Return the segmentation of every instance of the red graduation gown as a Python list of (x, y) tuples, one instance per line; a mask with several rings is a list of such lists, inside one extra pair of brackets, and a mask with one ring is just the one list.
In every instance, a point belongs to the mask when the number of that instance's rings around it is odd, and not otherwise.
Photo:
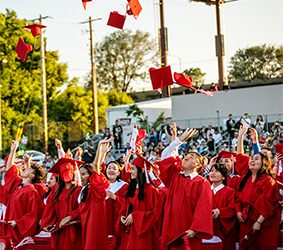
[(80, 249), (89, 250), (106, 250), (108, 246), (107, 226), (106, 213), (106, 204), (105, 200), (106, 196), (106, 190), (109, 185), (108, 181), (102, 173), (99, 175), (95, 172), (93, 172), (89, 179), (90, 184), (87, 197), (85, 202), (80, 202), (80, 213), (82, 229), (83, 248)]
[(15, 246), (27, 236), (33, 237), (36, 233), (37, 229), (39, 229), (39, 221), (41, 217), (41, 200), (38, 193), (33, 185), (29, 184), (22, 187), (18, 186), (22, 183), (22, 178), (19, 177), (18, 172), (18, 168), (14, 164), (5, 174), (5, 180), (4, 191), (6, 194), (8, 199), (7, 202), (7, 206), (5, 218), (5, 221), (15, 220), (17, 225), (14, 228), (8, 225), (7, 224), (3, 225), (3, 236), (8, 236), (8, 238), (11, 238), (14, 245)]
[(115, 192), (116, 198), (116, 200), (109, 198), (106, 201), (106, 205), (107, 225), (107, 229), (108, 235), (112, 235), (115, 236), (116, 240), (116, 249), (118, 249), (121, 240), (115, 229), (116, 224), (118, 223), (119, 217), (119, 213), (122, 205), (125, 199), (126, 192), (127, 192), (128, 185), (129, 184), (125, 183), (124, 184), (119, 190)]
[[(60, 193), (58, 201), (54, 203), (55, 193), (59, 185), (56, 185), (52, 190), (48, 197), (42, 218), (41, 223), (42, 228), (50, 226), (55, 224), (58, 226), (62, 219), (70, 215), (72, 220), (73, 220), (79, 217), (79, 208), (77, 199), (81, 188), (77, 187), (72, 194), (69, 194), (70, 189), (63, 188), (62, 192)], [(81, 224), (73, 224), (75, 225), (70, 225), (52, 233), (51, 234), (51, 242), (53, 250), (65, 250), (82, 249), (81, 228)]]
[[(253, 183), (250, 176), (241, 192), (238, 193), (238, 197), (241, 205), (242, 210), (246, 211), (247, 217), (245, 222), (240, 224), (240, 240), (251, 231), (253, 225), (261, 214), (266, 219), (262, 224), (255, 241), (255, 249), (277, 249), (277, 241), (278, 231), (280, 220), (280, 209), (278, 205), (277, 187), (274, 179), (266, 174), (262, 174), (256, 178)], [(241, 245), (240, 244), (240, 249), (243, 249)]]
[(225, 185), (223, 188), (216, 192), (216, 195), (212, 191), (213, 199), (213, 209), (219, 209), (220, 213), (219, 217), (217, 219), (213, 219), (213, 229), (214, 235), (220, 237), (223, 243), (222, 250), (231, 250), (235, 249), (235, 242), (234, 231), (231, 230), (234, 228), (236, 222), (235, 201), (235, 191)]
[[(201, 238), (205, 238), (207, 239), (211, 238), (213, 234), (212, 217), (212, 197), (210, 184), (208, 180), (200, 176), (194, 178), (191, 180), (188, 176), (187, 178), (180, 174), (180, 170), (182, 170), (182, 163), (180, 158), (170, 157), (157, 163), (160, 170), (160, 178), (168, 189), (168, 195), (165, 203), (164, 212), (164, 217), (161, 244), (162, 249), (167, 249), (167, 245), (174, 239), (189, 229), (198, 232), (197, 236), (189, 240), (192, 249), (196, 250), (201, 248)], [(181, 245), (178, 249), (182, 249), (185, 246)]]
[(156, 223), (160, 217), (161, 212), (162, 208), (162, 199), (157, 189), (150, 184), (144, 184), (144, 200), (138, 201), (138, 188), (133, 197), (126, 198), (123, 204), (120, 212), (119, 219), (120, 221), (121, 216), (127, 216), (128, 209), (131, 204), (133, 208), (132, 212), (133, 222), (127, 229), (121, 222), (118, 222), (120, 230), (125, 231), (126, 230), (129, 234), (122, 234), (122, 242), (119, 250), (155, 250), (155, 242), (159, 240), (153, 236), (156, 236), (154, 229)]

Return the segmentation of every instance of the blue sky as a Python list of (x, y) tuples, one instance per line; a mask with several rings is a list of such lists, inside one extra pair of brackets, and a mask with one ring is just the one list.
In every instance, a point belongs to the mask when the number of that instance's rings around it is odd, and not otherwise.
[[(105, 35), (117, 30), (106, 25), (110, 11), (118, 11), (124, 14), (127, 0), (94, 0), (87, 4), (87, 11), (82, 8), (81, 0), (0, 0), (0, 11), (4, 12), (8, 8), (16, 11), (19, 18), (34, 19), (40, 15), (53, 17), (42, 22), (47, 26), (45, 33), (47, 40), (47, 48), (59, 51), (60, 61), (68, 63), (68, 72), (70, 77), (78, 76), (82, 79), (90, 70), (88, 25), (78, 23), (87, 20), (89, 16), (103, 19), (94, 23), (94, 41), (101, 41)], [(215, 51), (214, 37), (216, 33), (216, 26), (215, 7), (196, 2), (181, 0), (164, 0), (165, 10), (165, 25), (168, 29), (169, 41), (169, 55), (168, 59), (173, 71), (178, 71), (191, 67), (200, 67), (206, 74), (206, 83), (218, 80), (217, 62)], [(229, 62), (230, 58), (238, 49), (260, 44), (283, 45), (283, 0), (239, 0), (234, 2), (227, 3), (221, 6), (222, 24), (222, 32), (225, 37), (225, 43), (226, 61)], [(159, 26), (158, 5), (156, 0), (140, 0), (143, 9), (137, 20), (128, 15), (124, 28), (135, 30), (138, 29), (150, 32), (157, 42), (157, 31)], [(151, 87), (150, 83), (136, 83), (137, 88), (141, 89)]]

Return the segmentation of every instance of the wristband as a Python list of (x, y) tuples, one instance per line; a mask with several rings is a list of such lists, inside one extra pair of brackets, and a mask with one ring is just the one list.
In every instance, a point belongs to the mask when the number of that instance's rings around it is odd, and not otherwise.
[(256, 221), (257, 223), (261, 225), (262, 223), (258, 221)]

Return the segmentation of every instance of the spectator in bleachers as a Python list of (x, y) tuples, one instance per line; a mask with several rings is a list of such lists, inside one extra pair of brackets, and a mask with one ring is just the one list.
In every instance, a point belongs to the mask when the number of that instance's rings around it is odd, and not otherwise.
[(231, 147), (235, 150), (236, 150), (238, 139), (237, 140), (238, 136), (238, 132), (235, 132), (234, 135), (234, 137), (231, 142)]
[(215, 149), (215, 142), (211, 133), (208, 137), (207, 142), (207, 144), (209, 151), (210, 154), (214, 155)]
[(256, 121), (254, 125), (254, 127), (257, 131), (258, 135), (261, 136), (263, 134), (264, 130), (265, 123), (264, 122), (262, 115), (258, 115)]
[(149, 137), (149, 143), (154, 143), (154, 146), (156, 146), (158, 142), (158, 136), (156, 130), (155, 132), (155, 128), (152, 127), (150, 130), (148, 137)]
[(252, 118), (250, 118), (248, 113), (245, 113), (241, 118), (240, 122), (241, 122), (242, 125), (246, 125), (250, 128), (252, 124), (251, 119)]
[(121, 149), (122, 147), (122, 139), (123, 129), (121, 125), (120, 126), (120, 122), (118, 118), (115, 122), (115, 125), (113, 127), (113, 133), (115, 149)]
[(111, 132), (109, 128), (105, 128), (104, 134), (103, 135), (103, 139), (106, 139), (104, 138), (108, 139), (112, 136)]
[(233, 115), (231, 114), (229, 114), (228, 119), (227, 121), (226, 119), (226, 125), (227, 131), (230, 137), (229, 140), (231, 141), (234, 136), (234, 132), (235, 128), (234, 130), (235, 120), (233, 119)]
[(208, 126), (206, 132), (206, 137), (208, 138), (210, 134), (213, 135), (214, 135), (215, 131), (212, 126), (211, 124), (209, 125)]
[(219, 133), (218, 129), (215, 129), (215, 133), (213, 134), (213, 138), (216, 146), (217, 146), (221, 143), (222, 139), (222, 135)]
[(200, 132), (198, 135), (198, 137), (197, 141), (200, 146), (203, 141), (205, 142), (205, 140)]

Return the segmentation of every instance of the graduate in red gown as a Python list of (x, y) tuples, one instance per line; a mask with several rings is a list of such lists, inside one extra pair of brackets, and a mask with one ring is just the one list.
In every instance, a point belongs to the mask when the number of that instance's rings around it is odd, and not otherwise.
[(101, 172), (101, 164), (104, 158), (106, 153), (110, 148), (109, 144), (110, 140), (104, 139), (99, 142), (94, 163), (93, 165), (89, 164), (84, 164), (80, 169), (83, 187), (81, 191), (78, 199), (79, 203), (82, 228), (82, 232), (83, 248), (80, 249), (89, 250), (101, 250), (108, 249), (107, 221), (106, 216), (106, 190), (109, 186), (109, 182)]
[[(272, 163), (266, 154), (258, 153), (253, 156), (247, 166), (248, 170), (246, 174), (242, 178), (239, 189), (238, 196), (241, 206), (241, 210), (237, 215), (240, 222), (240, 249), (245, 249), (246, 246), (250, 249), (264, 249), (273, 250), (277, 249), (277, 239), (280, 220), (280, 210), (278, 206), (278, 199), (276, 183), (275, 179), (272, 178)], [(245, 127), (240, 127), (239, 134), (238, 143), (242, 145), (243, 137), (248, 129)]]
[(78, 197), (81, 189), (74, 181), (76, 167), (80, 166), (83, 162), (77, 161), (70, 158), (60, 158), (49, 171), (50, 173), (59, 174), (59, 181), (48, 196), (41, 222), (41, 226), (44, 230), (51, 232), (51, 241), (52, 249), (57, 250), (65, 250), (82, 249), (81, 228), (80, 223), (74, 223), (74, 221), (78, 221), (79, 215)]
[(211, 169), (209, 175), (209, 179), (212, 183), (211, 185), (213, 200), (212, 212), (213, 218), (213, 230), (214, 236), (218, 236), (222, 241), (222, 250), (231, 250), (235, 249), (235, 244), (234, 231), (232, 230), (235, 226), (236, 221), (235, 200), (235, 191), (229, 187), (225, 186), (226, 178), (228, 174), (227, 168), (223, 165), (216, 163)]
[(119, 213), (122, 205), (125, 199), (126, 194), (128, 187), (128, 183), (120, 179), (120, 171), (121, 167), (119, 163), (115, 161), (110, 161), (106, 166), (106, 176), (110, 183), (108, 190), (107, 188), (106, 207), (108, 233), (108, 237), (115, 237), (116, 243), (114, 249), (119, 249), (120, 244), (121, 240), (120, 237), (115, 230), (115, 227), (119, 219)]
[(235, 190), (237, 190), (239, 185), (240, 180), (240, 176), (235, 172), (235, 166), (237, 154), (227, 151), (220, 151), (218, 155), (220, 159), (219, 162), (220, 164), (224, 164), (228, 171), (228, 175), (226, 179), (227, 186)]
[(152, 166), (146, 159), (139, 155), (133, 161), (130, 169), (131, 177), (131, 181), (128, 187), (126, 198), (122, 206), (120, 213), (120, 221), (118, 224), (118, 230), (120, 234), (122, 230), (122, 241), (120, 247), (121, 250), (155, 250), (156, 243), (159, 239), (154, 237), (156, 237), (154, 230), (156, 224), (160, 217), (162, 208), (162, 199), (157, 189), (151, 184), (150, 184), (146, 175), (146, 171)]
[[(4, 191), (7, 196), (7, 207), (5, 216), (2, 235), (0, 237), (6, 239), (7, 249), (10, 242), (15, 247), (22, 241), (34, 236), (39, 228), (39, 221), (41, 217), (41, 209), (42, 201), (38, 193), (33, 184), (43, 182), (45, 174), (43, 168), (34, 163), (29, 165), (24, 168), (20, 176), (18, 166), (14, 165), (16, 151), (20, 142), (16, 141), (12, 141), (11, 150), (6, 167), (6, 171), (4, 179), (5, 183), (3, 187)], [(25, 245), (18, 249), (30, 249)]]
[[(197, 174), (197, 170), (202, 166), (202, 156), (194, 152), (189, 152), (182, 161), (179, 157), (170, 157), (155, 163), (159, 166), (160, 172), (160, 178), (168, 189), (168, 195), (165, 203), (164, 212), (164, 217), (161, 244), (163, 249), (185, 249), (185, 244), (189, 238), (189, 244), (192, 249), (201, 249), (201, 239), (204, 238), (208, 239), (212, 237), (213, 233), (212, 218), (212, 198), (211, 189), (209, 181)], [(173, 141), (171, 145), (179, 145), (189, 138), (194, 136), (196, 134), (196, 130), (189, 129), (185, 131), (181, 136)]]

